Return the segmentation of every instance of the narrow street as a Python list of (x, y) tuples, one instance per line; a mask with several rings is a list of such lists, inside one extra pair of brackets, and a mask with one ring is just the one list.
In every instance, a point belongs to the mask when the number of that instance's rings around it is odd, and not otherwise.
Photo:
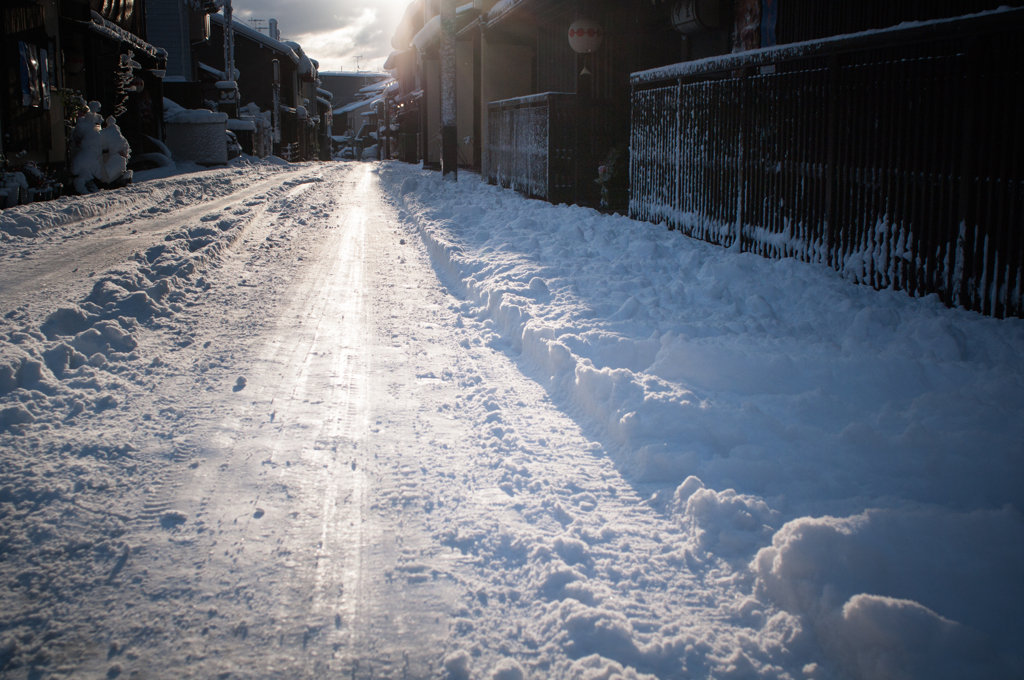
[[(256, 168), (233, 174), (217, 194), (189, 196), (163, 211), (139, 199), (136, 219), (101, 216), (0, 244), (0, 579), (0, 676), (17, 680), (44, 678), (432, 678), (508, 680), (531, 678), (843, 677), (844, 653), (911, 610), (926, 625), (976, 626), (1008, 650), (1020, 615), (1008, 608), (1019, 585), (983, 569), (1019, 562), (1020, 517), (1009, 507), (1017, 459), (964, 447), (1012, 452), (1019, 410), (1019, 390), (988, 359), (1013, 354), (1019, 328), (973, 325), (971, 317), (828, 278), (810, 267), (731, 254), (618, 218), (524, 199), (470, 177), (456, 185), (396, 164), (307, 164), (268, 179)], [(917, 443), (932, 411), (915, 409), (912, 400), (934, 399), (932, 383), (979, 397), (962, 424), (951, 425), (944, 461)], [(856, 343), (859, 324), (892, 318), (883, 305), (898, 306), (906, 321), (886, 353)], [(979, 567), (934, 567), (936, 553), (968, 556), (973, 535), (1009, 537), (986, 542)], [(959, 355), (934, 331), (939, 313), (965, 330)], [(874, 555), (868, 576), (829, 556), (844, 549)], [(688, 328), (685, 314), (722, 329), (693, 340), (668, 330)], [(932, 355), (907, 363), (903, 337), (927, 338)], [(986, 585), (968, 602), (953, 585), (975, 571)], [(949, 633), (970, 660), (976, 634), (961, 626)], [(836, 629), (833, 611), (845, 603), (863, 617)], [(829, 370), (794, 377), (804, 352)], [(763, 287), (771, 276), (799, 305)], [(838, 309), (835, 322), (802, 304)], [(1017, 662), (1008, 652), (990, 667), (1005, 670)], [(909, 657), (897, 649), (884, 662), (895, 668)], [(943, 587), (918, 589), (923, 572)], [(939, 488), (951, 507), (928, 505)], [(754, 310), (742, 316), (732, 294)], [(779, 393), (776, 375), (794, 381)]]
[[(115, 668), (131, 677), (419, 678), (437, 675), (452, 637), (482, 635), (509, 650), (537, 644), (515, 638), (527, 623), (516, 612), (521, 591), (479, 554), (490, 539), (508, 567), (523, 566), (531, 539), (515, 530), (519, 523), (555, 537), (573, 519), (562, 504), (575, 502), (588, 516), (598, 505), (635, 506), (640, 499), (572, 420), (552, 406), (540, 386), (523, 376), (505, 354), (474, 341), (418, 241), (383, 199), (376, 174), (367, 165), (337, 165), (253, 208), (255, 215), (230, 253), (204, 275), (209, 289), (190, 303), (189, 317), (138, 339), (154, 377), (151, 390), (134, 392), (121, 409), (94, 420), (85, 438), (129, 440), (146, 475), (128, 480), (110, 513), (126, 519), (118, 534), (127, 558), (62, 566), (109, 574), (97, 583), (67, 590), (36, 610), (59, 635), (47, 647), (51, 667), (65, 668), (71, 677), (98, 677)], [(231, 198), (193, 207), (188, 213), (210, 222), (262, 187), (258, 185)], [(57, 242), (35, 254), (37, 271), (67, 267), (66, 249)], [(503, 628), (473, 632), (469, 611), (490, 605)], [(602, 519), (588, 521), (599, 535)]]
[[(257, 220), (246, 234), (246, 244), (217, 272), (213, 288), (226, 291), (206, 303), (226, 316), (219, 325), (199, 327), (193, 337), (198, 356), (226, 349), (232, 356), (217, 369), (227, 382), (210, 379), (192, 384), (189, 372), (176, 376), (181, 385), (160, 394), (152, 408), (173, 410), (177, 417), (152, 432), (174, 463), (140, 508), (140, 540), (124, 578), (147, 574), (111, 614), (104, 637), (138, 641), (139, 666), (179, 677), (385, 677), (425, 677), (436, 667), (454, 594), (442, 548), (433, 542), (423, 510), (424, 460), (404, 458), (418, 449), (417, 417), (439, 381), (419, 381), (409, 364), (422, 354), (438, 365), (449, 363), (439, 353), (451, 350), (436, 331), (407, 344), (386, 333), (391, 313), (423, 319), (437, 314), (438, 305), (405, 299), (408, 287), (420, 288), (428, 299), (442, 296), (428, 266), (402, 266), (393, 216), (381, 202), (374, 175), (359, 167), (340, 169), (326, 186), (298, 193), (290, 199), (324, 206), (314, 224), (288, 232), (272, 219)], [(96, 673), (108, 667), (107, 645), (96, 639)], [(140, 598), (154, 601), (140, 616), (133, 613)], [(242, 390), (230, 380), (235, 372), (247, 380)], [(396, 285), (396, 268), (403, 271), (403, 285)]]

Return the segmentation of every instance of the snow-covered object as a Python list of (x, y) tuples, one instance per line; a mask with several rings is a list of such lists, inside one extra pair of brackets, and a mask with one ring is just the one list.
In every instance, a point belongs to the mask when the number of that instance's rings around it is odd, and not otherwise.
[(11, 173), (4, 173), (3, 178), (2, 187), (5, 192), (3, 202), (8, 207), (16, 205), (23, 202), (29, 188), (27, 179), (22, 172), (15, 172)]
[(379, 81), (363, 87), (359, 91), (360, 94), (366, 95), (380, 92), (387, 89), (392, 82), (392, 78), (386, 78)]
[(200, 61), (198, 64), (199, 69), (217, 78), (218, 81), (225, 80), (227, 79), (225, 75), (224, 71), (208, 65)]
[(88, 104), (88, 112), (78, 118), (74, 129), (72, 133), (71, 146), (71, 154), (73, 158), (81, 146), (84, 139), (89, 135), (100, 130), (103, 122), (103, 117), (99, 112), (101, 108), (100, 102), (91, 100)]
[(185, 109), (171, 100), (164, 98), (164, 111), (166, 143), (176, 158), (192, 161), (202, 164), (221, 164), (227, 162), (227, 129), (228, 114), (204, 109), (195, 110)]
[(522, 2), (524, 0), (499, 0), (488, 12), (486, 16), (488, 22), (496, 20)]
[(215, 112), (208, 109), (186, 109), (171, 100), (164, 98), (164, 121), (167, 123), (192, 123), (196, 124), (219, 123), (225, 123), (228, 118), (228, 114), (221, 112)]
[(316, 68), (310, 58), (304, 53), (299, 51), (300, 59), (297, 70), (298, 77), (305, 82), (313, 82), (316, 78)]
[(104, 183), (110, 183), (121, 178), (127, 169), (127, 164), (131, 151), (129, 144), (120, 131), (113, 116), (107, 118), (106, 123), (99, 135), (101, 146), (101, 156), (102, 160), (101, 171), (97, 178)]
[(97, 121), (100, 117), (98, 111), (100, 105), (96, 102), (90, 102), (90, 112), (81, 118), (76, 125), (73, 136), (77, 149), (71, 163), (70, 171), (74, 179), (73, 184), (77, 192), (81, 194), (90, 193), (98, 188), (96, 181), (106, 184), (130, 181), (132, 174), (127, 168), (127, 163), (131, 155), (131, 149), (112, 116), (107, 118), (105, 127), (101, 127)]
[(413, 37), (412, 42), (419, 52), (423, 52), (435, 42), (439, 40), (441, 29), (441, 20), (439, 14), (428, 21), (420, 31)]
[(254, 120), (228, 119), (226, 122), (226, 129), (234, 131), (246, 131), (251, 132), (256, 130), (256, 124)]
[(156, 58), (166, 59), (168, 53), (162, 48), (158, 48), (146, 42), (133, 33), (123, 29), (116, 24), (106, 19), (95, 11), (91, 11), (91, 22), (83, 22), (88, 28), (117, 42), (130, 44), (133, 48), (144, 52), (150, 56)]

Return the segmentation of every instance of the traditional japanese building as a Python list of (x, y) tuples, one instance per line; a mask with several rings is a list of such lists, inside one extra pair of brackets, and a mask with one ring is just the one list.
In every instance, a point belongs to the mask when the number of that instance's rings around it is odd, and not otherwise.
[(0, 102), (0, 149), (10, 165), (32, 162), (52, 174), (61, 174), (68, 161), (67, 135), (80, 111), (78, 98), (99, 102), (102, 117), (113, 117), (136, 153), (151, 149), (148, 135), (160, 139), (162, 128), (162, 80), (166, 65), (167, 53), (146, 41), (145, 2), (103, 2), (99, 0), (5, 0), (1, 11), (4, 47), (0, 48), (0, 78), (6, 95)]

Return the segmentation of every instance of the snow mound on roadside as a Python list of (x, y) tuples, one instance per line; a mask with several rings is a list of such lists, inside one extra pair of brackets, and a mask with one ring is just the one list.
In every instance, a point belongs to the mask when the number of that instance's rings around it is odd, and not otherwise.
[[(112, 213), (139, 214), (162, 214), (191, 204), (198, 200), (223, 196), (237, 191), (237, 169), (207, 169), (181, 162), (178, 175), (182, 175), (185, 168), (203, 171), (196, 175), (174, 176), (163, 170), (138, 173), (134, 176), (135, 183), (119, 189), (80, 196), (64, 196), (54, 200), (11, 207), (0, 212), (0, 233), (5, 237), (34, 237), (45, 231), (74, 225), (88, 219)], [(289, 163), (270, 157), (254, 164), (259, 174), (274, 174), (295, 169)], [(155, 174), (157, 178), (149, 181), (141, 181), (147, 172)]]
[(163, 242), (135, 255), (134, 259), (99, 276), (88, 296), (69, 306), (58, 307), (37, 325), (21, 320), (16, 310), (7, 316), (12, 322), (0, 327), (0, 420), (0, 433), (24, 434), (30, 430), (69, 427), (80, 417), (90, 417), (118, 406), (130, 384), (145, 385), (146, 377), (138, 336), (143, 327), (172, 327), (186, 300), (206, 289), (207, 282), (195, 274), (204, 263), (217, 259), (239, 237), (255, 213), (248, 209), (214, 214), (167, 236)]
[(847, 518), (800, 518), (785, 524), (757, 554), (751, 566), (757, 577), (756, 589), (760, 598), (780, 604), (786, 611), (808, 617), (821, 641), (851, 678), (920, 678), (1011, 677), (1024, 665), (1024, 654), (1012, 651), (1023, 635), (1018, 606), (1024, 599), (1024, 522), (1018, 511), (1010, 509), (962, 513), (939, 509), (901, 510), (870, 510)]
[[(558, 404), (602, 440), (620, 470), (651, 495), (644, 504), (674, 520), (679, 535), (659, 537), (654, 569), (622, 573), (607, 565), (630, 561), (636, 540), (606, 546), (569, 503), (552, 503), (546, 513), (565, 530), (559, 539), (531, 550), (523, 578), (544, 608), (533, 609), (531, 638), (584, 656), (598, 653), (624, 670), (667, 677), (863, 678), (910, 677), (1017, 677), (1024, 666), (1017, 651), (1024, 620), (1007, 602), (1020, 601), (1022, 523), (1017, 509), (1024, 507), (1024, 461), (1019, 454), (1024, 432), (1024, 320), (995, 320), (944, 307), (934, 296), (922, 299), (852, 284), (824, 267), (734, 253), (640, 222), (572, 206), (554, 206), (483, 184), (473, 175), (448, 184), (435, 174), (385, 162), (378, 173), (404, 219), (418, 234), (453, 298), (450, 309), (479, 334), (464, 346), (485, 345), (513, 356)], [(689, 627), (675, 620), (652, 623), (615, 590), (629, 578), (659, 590), (672, 569), (693, 576), (693, 590), (729, 582), (735, 601), (720, 600), (719, 616), (732, 627)], [(498, 554), (484, 538), (473, 543), (482, 560)], [(617, 673), (601, 661), (594, 677)]]
[[(677, 484), (694, 474), (712, 486), (765, 496), (809, 500), (807, 511), (828, 511), (838, 498), (855, 498), (866, 481), (876, 494), (928, 502), (953, 500), (965, 504), (1024, 504), (1021, 487), (1008, 481), (1024, 476), (1024, 462), (1016, 455), (1024, 430), (1024, 320), (996, 320), (943, 307), (934, 297), (916, 300), (904, 294), (856, 286), (823, 267), (726, 251), (652, 225), (573, 206), (555, 206), (482, 184), (474, 175), (452, 184), (431, 173), (383, 163), (379, 175), (401, 211), (419, 232), (433, 261), (461, 300), (454, 309), (485, 324), (483, 343), (521, 355), (550, 393), (603, 431), (618, 445), (619, 466), (637, 481)], [(827, 455), (843, 472), (825, 478), (814, 473)], [(841, 510), (858, 511), (858, 501)]]

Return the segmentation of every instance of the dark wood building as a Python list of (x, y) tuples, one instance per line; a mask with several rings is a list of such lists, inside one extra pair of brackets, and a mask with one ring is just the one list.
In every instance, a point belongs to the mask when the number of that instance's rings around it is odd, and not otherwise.
[(66, 98), (77, 92), (87, 101), (99, 101), (103, 117), (112, 116), (136, 153), (151, 149), (146, 135), (160, 138), (162, 127), (162, 78), (166, 64), (166, 53), (146, 41), (145, 1), (105, 2), (98, 0), (5, 0), (1, 9), (3, 42), (0, 48), (0, 71), (5, 95), (0, 102), (0, 150), (13, 162), (33, 162), (58, 174), (67, 165), (67, 132), (74, 122), (75, 110), (65, 108)]

